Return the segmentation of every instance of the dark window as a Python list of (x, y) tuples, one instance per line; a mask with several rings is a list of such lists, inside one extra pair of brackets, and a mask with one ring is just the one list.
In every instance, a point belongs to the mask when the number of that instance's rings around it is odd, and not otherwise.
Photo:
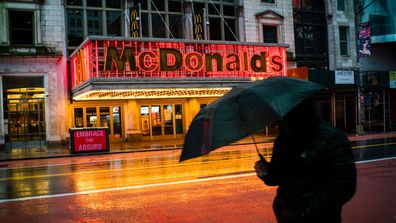
[(69, 5), (75, 5), (82, 6), (82, 0), (67, 0), (66, 4)]
[(223, 14), (226, 16), (236, 16), (235, 11), (235, 10), (234, 6), (223, 6)]
[(208, 6), (209, 10), (209, 14), (212, 15), (219, 15), (220, 9), (220, 5), (216, 4), (213, 4), (209, 3)]
[[(161, 16), (158, 14), (152, 14), (152, 25), (153, 23), (152, 36), (155, 38), (165, 38), (166, 36), (166, 28), (164, 22), (161, 20), (163, 19), (165, 22), (165, 15), (163, 14), (161, 14)], [(154, 26), (155, 23), (155, 28)], [(162, 19), (161, 18), (162, 16)]]
[(140, 4), (141, 4), (141, 8), (142, 10), (146, 10), (148, 9), (147, 0), (132, 0), (132, 5), (135, 5), (133, 6)]
[(295, 40), (296, 54), (297, 66), (307, 66), (311, 69), (327, 69), (328, 65), (328, 57), (327, 34), (327, 25), (325, 15), (324, 0), (293, 0), (293, 15)]
[(236, 41), (236, 37), (235, 39), (236, 34), (236, 30), (235, 28), (236, 24), (236, 20), (234, 19), (225, 19), (225, 22), (228, 24), (224, 24), (225, 26), (225, 40), (230, 41)]
[(261, 2), (268, 3), (275, 3), (275, 0), (261, 0)]
[(345, 11), (345, 0), (337, 0), (337, 10), (344, 11)]
[(149, 37), (148, 30), (148, 14), (146, 13), (141, 13), (141, 18), (142, 16), (141, 20), (142, 28), (142, 37)]
[(102, 0), (86, 0), (88, 8), (89, 7), (101, 7), (102, 5)]
[(88, 35), (103, 35), (102, 30), (102, 11), (96, 10), (87, 10)]
[(121, 0), (106, 0), (106, 7), (109, 8), (121, 8)]
[(277, 33), (277, 27), (275, 26), (271, 26), (263, 25), (263, 39), (264, 43), (276, 43), (278, 42)]
[[(169, 28), (172, 33), (173, 37), (176, 38), (181, 38), (183, 37), (182, 32), (182, 16), (178, 15), (169, 15)], [(172, 37), (171, 35), (170, 37)]]
[(14, 11), (9, 11), (10, 40), (11, 44), (33, 45), (33, 38), (34, 34), (33, 29), (34, 22), (33, 21), (33, 11)]
[(83, 19), (82, 11), (78, 9), (67, 9), (68, 30), (68, 45), (71, 46), (78, 46), (83, 40), (83, 27), (82, 23)]
[(151, 3), (151, 10), (156, 11), (156, 10), (161, 11), (165, 11), (165, 1), (163, 0), (152, 0), (150, 1)]
[(347, 31), (348, 33), (348, 28), (346, 27), (339, 27), (339, 33), (340, 41), (339, 39), (340, 45), (340, 51), (341, 55), (348, 55), (348, 36)]
[(172, 0), (168, 2), (168, 8), (169, 10), (167, 11), (174, 12), (182, 12), (182, 8), (181, 1), (179, 0), (180, 1), (175, 0), (177, 1), (172, 1)]
[(220, 18), (210, 18), (210, 27), (209, 25), (210, 33), (210, 39), (213, 40), (221, 40), (221, 22)]
[(195, 3), (193, 4), (194, 10), (195, 12), (199, 12), (203, 9), (205, 8), (205, 4), (201, 3)]
[(120, 36), (121, 34), (121, 12), (117, 11), (108, 11), (106, 12), (107, 26), (107, 35), (112, 36)]

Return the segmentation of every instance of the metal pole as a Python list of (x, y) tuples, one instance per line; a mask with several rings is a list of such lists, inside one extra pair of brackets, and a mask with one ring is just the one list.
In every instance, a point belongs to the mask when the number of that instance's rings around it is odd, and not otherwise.
[(360, 98), (361, 95), (360, 88), (358, 85), (357, 92), (357, 100), (355, 109), (356, 115), (356, 132), (357, 134), (361, 134), (362, 126), (361, 128), (360, 112), (361, 105)]
[(333, 91), (331, 100), (332, 106), (332, 123), (335, 128), (336, 126), (336, 108), (335, 95), (335, 91), (334, 93)]
[(347, 129), (347, 123), (346, 108), (346, 96), (344, 92), (344, 101), (343, 105), (344, 111), (344, 128)]
[(386, 131), (386, 108), (385, 103), (386, 99), (385, 101), (386, 97), (385, 90), (383, 90), (383, 101), (382, 99), (383, 105), (383, 129), (385, 133)]

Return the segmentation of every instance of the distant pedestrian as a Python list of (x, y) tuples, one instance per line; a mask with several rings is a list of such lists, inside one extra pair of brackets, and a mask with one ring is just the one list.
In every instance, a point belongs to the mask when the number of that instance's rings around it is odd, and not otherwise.
[(270, 162), (264, 161), (256, 161), (255, 168), (258, 177), (270, 186), (278, 186), (277, 193), (273, 203), (273, 209), (278, 223), (330, 223), (341, 222), (341, 216), (342, 206), (352, 198), (356, 189), (356, 170), (353, 153), (348, 140), (344, 133), (322, 121), (317, 113), (312, 97), (304, 101), (285, 116), (281, 123), (280, 132), (274, 143), (273, 154)]

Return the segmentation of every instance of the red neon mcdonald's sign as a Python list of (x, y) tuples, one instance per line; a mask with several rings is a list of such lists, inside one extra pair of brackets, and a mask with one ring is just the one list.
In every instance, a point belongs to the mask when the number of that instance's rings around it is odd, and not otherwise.
[(108, 40), (101, 38), (90, 38), (82, 47), (70, 57), (73, 87), (84, 81), (92, 77), (132, 77), (191, 78), (249, 78), (254, 77), (263, 78), (271, 76), (286, 76), (286, 46), (282, 45), (269, 45), (258, 43), (212, 43), (205, 41), (198, 41), (188, 42), (184, 41), (176, 42), (176, 41), (131, 39), (119, 38), (113, 38)]

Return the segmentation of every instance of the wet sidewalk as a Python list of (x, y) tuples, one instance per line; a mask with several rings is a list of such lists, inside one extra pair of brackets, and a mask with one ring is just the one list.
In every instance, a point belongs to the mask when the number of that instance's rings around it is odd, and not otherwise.
[[(120, 153), (143, 152), (163, 150), (176, 150), (182, 148), (184, 139), (174, 139), (170, 140), (142, 141), (115, 143), (111, 143), (109, 152), (75, 154), (71, 153), (68, 145), (56, 146), (28, 147), (30, 148), (16, 148), (0, 150), (0, 162), (5, 161), (30, 159), (51, 158), (75, 156), (79, 156), (111, 154)], [(362, 140), (390, 138), (396, 138), (396, 132), (388, 132), (386, 133), (380, 133), (360, 135), (351, 135), (348, 137), (351, 142)], [(255, 135), (256, 143), (271, 143), (276, 138), (272, 136)], [(253, 141), (251, 137), (246, 138), (236, 142), (232, 145), (240, 145), (253, 144)]]

